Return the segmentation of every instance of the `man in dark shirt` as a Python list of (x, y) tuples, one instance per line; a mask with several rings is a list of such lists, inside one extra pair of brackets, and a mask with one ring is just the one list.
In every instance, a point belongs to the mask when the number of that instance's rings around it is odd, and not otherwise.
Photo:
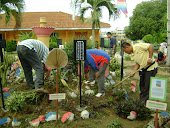
[(107, 32), (107, 37), (110, 38), (110, 46), (109, 44), (110, 51), (110, 55), (111, 57), (115, 55), (116, 51), (116, 47), (117, 47), (116, 43), (116, 39), (114, 36), (113, 37), (111, 32)]

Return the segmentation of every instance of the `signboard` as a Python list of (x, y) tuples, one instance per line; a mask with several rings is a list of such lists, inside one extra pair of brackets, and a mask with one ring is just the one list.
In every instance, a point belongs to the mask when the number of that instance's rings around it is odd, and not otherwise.
[(167, 103), (163, 103), (155, 101), (147, 100), (146, 107), (149, 108), (157, 109), (166, 111), (167, 107)]
[(0, 40), (0, 44), (1, 48), (6, 48), (6, 40)]
[(161, 78), (151, 77), (150, 86), (149, 99), (157, 100), (161, 101), (165, 101), (166, 99), (166, 95), (167, 83), (167, 79), (165, 78)]
[(65, 93), (60, 93), (56, 94), (50, 94), (49, 96), (49, 100), (56, 100), (61, 99), (65, 99)]
[(85, 60), (86, 58), (86, 40), (74, 40), (74, 57), (76, 61), (79, 60)]

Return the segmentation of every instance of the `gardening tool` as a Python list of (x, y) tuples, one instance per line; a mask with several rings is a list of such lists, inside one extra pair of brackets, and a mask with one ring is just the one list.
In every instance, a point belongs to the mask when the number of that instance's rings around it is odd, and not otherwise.
[[(134, 72), (134, 74), (144, 68), (147, 70), (152, 65), (155, 63), (155, 61), (154, 62), (152, 62), (152, 64), (149, 65), (149, 66), (145, 65)], [(131, 77), (131, 75), (130, 75), (118, 83), (113, 88), (115, 88), (118, 85), (125, 81), (125, 80)], [(147, 67), (146, 66), (147, 66)], [(146, 68), (145, 67), (146, 67)]]
[[(126, 80), (132, 76), (130, 75), (128, 76), (118, 83), (114, 86), (114, 88), (118, 85), (125, 81)], [(134, 74), (139, 71), (143, 68), (145, 67), (145, 66), (141, 68), (140, 68), (134, 72)]]

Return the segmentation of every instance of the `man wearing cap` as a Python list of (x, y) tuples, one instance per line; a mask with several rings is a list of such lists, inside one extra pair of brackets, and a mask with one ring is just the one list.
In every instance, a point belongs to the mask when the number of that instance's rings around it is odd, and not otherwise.
[[(47, 48), (45, 44), (38, 40), (34, 39), (28, 39), (23, 41), (19, 43), (18, 42), (17, 49), (17, 53), (24, 71), (25, 76), (27, 84), (27, 85), (29, 88), (30, 89), (34, 89), (34, 88), (38, 91), (36, 92), (41, 92), (48, 93), (47, 91), (42, 88), (43, 82), (43, 66), (45, 69), (46, 59), (49, 53), (49, 49)], [(35, 88), (34, 85), (32, 71), (32, 69), (34, 69), (36, 73), (36, 77)]]
[(155, 76), (157, 72), (157, 68), (158, 64), (155, 62), (154, 62), (155, 60), (153, 56), (153, 45), (152, 45), (148, 43), (138, 43), (134, 45), (133, 45), (127, 41), (125, 41), (122, 45), (122, 50), (128, 54), (131, 54), (136, 64), (135, 65), (133, 70), (130, 75), (132, 78), (135, 74), (135, 70), (136, 72), (139, 68), (143, 68), (139, 75), (140, 75), (140, 84), (139, 82), (140, 90), (140, 98), (141, 100), (147, 102), (145, 101), (149, 99), (149, 93), (150, 81), (150, 77), (155, 77)]

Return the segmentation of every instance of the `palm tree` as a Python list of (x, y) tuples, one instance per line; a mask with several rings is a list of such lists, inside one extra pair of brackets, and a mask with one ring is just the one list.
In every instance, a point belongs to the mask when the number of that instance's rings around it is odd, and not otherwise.
[[(114, 4), (111, 3), (111, 0), (76, 0), (75, 3), (75, 7), (79, 8), (80, 16), (80, 21), (81, 19), (84, 23), (84, 18), (85, 12), (88, 12), (86, 11), (91, 10), (91, 15), (90, 20), (92, 24), (92, 37), (93, 49), (95, 46), (95, 27), (100, 28), (100, 19), (102, 16), (102, 7), (106, 7), (109, 13), (109, 20), (112, 16), (116, 16), (117, 14), (117, 9)], [(84, 7), (81, 6), (87, 2), (86, 6)]]
[(6, 14), (5, 23), (7, 25), (11, 19), (11, 16), (14, 16), (15, 20), (15, 24), (16, 23), (14, 28), (19, 28), (21, 25), (21, 20), (22, 22), (21, 17), (21, 13), (23, 9), (24, 5), (24, 0), (1, 0), (0, 3), (0, 19), (2, 18), (1, 15), (3, 13), (5, 13)]

